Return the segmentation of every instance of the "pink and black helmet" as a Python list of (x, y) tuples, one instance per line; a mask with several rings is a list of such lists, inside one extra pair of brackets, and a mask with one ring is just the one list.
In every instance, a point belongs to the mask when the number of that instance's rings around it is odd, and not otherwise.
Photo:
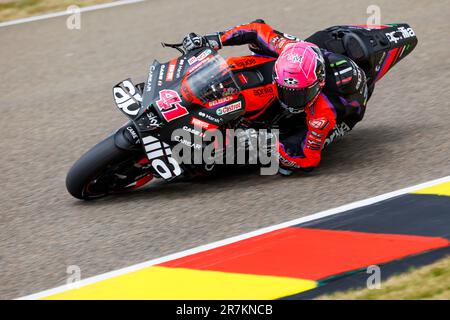
[(320, 50), (315, 44), (302, 41), (287, 46), (280, 55), (277, 60), (274, 67), (273, 77), (278, 89), (278, 97), (282, 105), (292, 113), (298, 113), (314, 103), (325, 83), (325, 66), (323, 57)]

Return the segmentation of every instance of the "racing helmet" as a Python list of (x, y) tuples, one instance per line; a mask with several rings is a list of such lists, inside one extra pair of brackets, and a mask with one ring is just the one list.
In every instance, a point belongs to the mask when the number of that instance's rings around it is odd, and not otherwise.
[(325, 84), (325, 66), (324, 59), (320, 50), (315, 44), (302, 41), (287, 46), (280, 55), (275, 64), (273, 72), (273, 80), (277, 87), (278, 98), (282, 106), (290, 112), (295, 113), (303, 112), (306, 108), (314, 103)]

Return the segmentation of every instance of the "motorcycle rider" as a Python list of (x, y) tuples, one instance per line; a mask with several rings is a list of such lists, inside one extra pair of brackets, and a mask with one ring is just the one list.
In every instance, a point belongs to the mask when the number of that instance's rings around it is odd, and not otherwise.
[(366, 76), (363, 70), (353, 61), (348, 57), (321, 49), (314, 44), (275, 30), (262, 20), (258, 19), (248, 24), (240, 25), (228, 30), (203, 36), (193, 33), (188, 34), (183, 41), (183, 46), (187, 51), (206, 46), (218, 50), (224, 46), (228, 46), (248, 44), (251, 51), (255, 54), (277, 58), (273, 71), (273, 81), (276, 85), (279, 105), (293, 116), (303, 114), (302, 121), (306, 121), (307, 130), (299, 130), (280, 140), (278, 147), (281, 174), (288, 175), (297, 170), (310, 171), (320, 163), (322, 150), (325, 144), (332, 142), (336, 136), (341, 136), (352, 129), (354, 125), (363, 118), (368, 97), (368, 92)]

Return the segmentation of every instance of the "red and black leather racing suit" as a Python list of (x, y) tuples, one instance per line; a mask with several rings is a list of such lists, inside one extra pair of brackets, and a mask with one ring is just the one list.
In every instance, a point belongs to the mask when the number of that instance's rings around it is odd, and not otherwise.
[[(352, 129), (354, 125), (363, 118), (367, 101), (367, 88), (365, 72), (357, 64), (347, 57), (321, 49), (325, 60), (326, 72), (326, 83), (322, 92), (312, 106), (307, 108), (302, 115), (292, 116), (298, 120), (298, 130), (293, 130), (286, 136), (280, 136), (281, 143), (279, 148), (280, 158), (280, 165), (285, 168), (294, 169), (311, 169), (317, 166), (321, 159), (321, 153), (324, 146)], [(231, 29), (205, 36), (215, 49), (219, 49), (223, 46), (228, 46), (248, 44), (250, 49), (254, 54), (273, 57), (277, 58), (287, 45), (300, 40), (295, 37), (276, 31), (262, 20), (257, 20), (251, 23), (238, 26)], [(247, 101), (246, 104), (252, 103), (252, 101)], [(303, 125), (306, 120), (307, 126)]]

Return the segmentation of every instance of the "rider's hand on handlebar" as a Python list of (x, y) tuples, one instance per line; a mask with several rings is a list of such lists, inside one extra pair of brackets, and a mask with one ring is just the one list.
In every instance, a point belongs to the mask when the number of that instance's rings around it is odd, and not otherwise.
[(207, 46), (208, 43), (205, 38), (195, 33), (190, 33), (184, 37), (182, 44), (183, 44), (183, 48), (187, 51), (189, 51), (206, 46)]

